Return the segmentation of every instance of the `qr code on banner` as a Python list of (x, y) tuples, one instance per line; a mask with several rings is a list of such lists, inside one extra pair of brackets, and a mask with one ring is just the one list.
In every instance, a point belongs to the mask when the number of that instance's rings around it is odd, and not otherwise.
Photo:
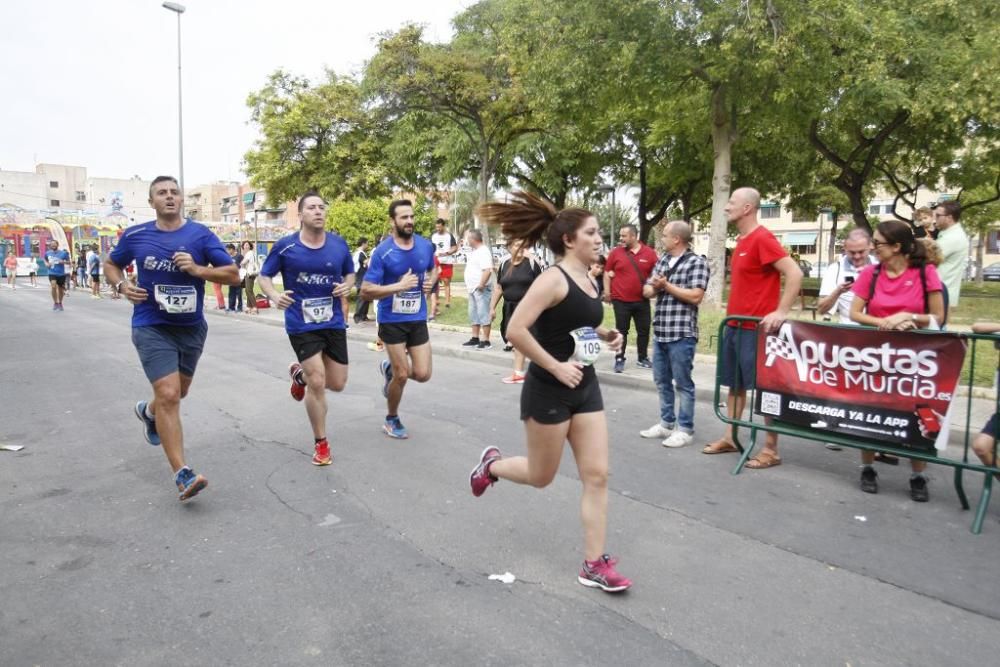
[(761, 392), (761, 403), (760, 412), (766, 414), (777, 416), (781, 416), (781, 396), (782, 395), (770, 392)]

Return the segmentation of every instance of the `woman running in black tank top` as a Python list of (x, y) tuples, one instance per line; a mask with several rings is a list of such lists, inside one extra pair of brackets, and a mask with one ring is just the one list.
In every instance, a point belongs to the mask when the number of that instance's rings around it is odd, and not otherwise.
[(584, 532), (584, 562), (577, 579), (581, 584), (614, 593), (629, 588), (632, 582), (615, 570), (616, 560), (605, 553), (607, 508), (608, 432), (599, 385), (592, 365), (603, 345), (616, 352), (622, 345), (621, 333), (602, 327), (603, 307), (588, 271), (603, 244), (596, 219), (591, 212), (574, 207), (557, 213), (552, 205), (526, 192), (513, 193), (511, 203), (487, 203), (478, 209), (481, 220), (500, 225), (506, 238), (521, 240), (527, 248), (542, 238), (561, 260), (557, 266), (543, 272), (530, 286), (508, 325), (508, 339), (532, 361), (522, 389), (521, 416), (525, 426), (528, 455), (503, 458), (496, 447), (487, 447), (470, 476), (473, 495), (480, 496), (499, 479), (540, 488), (548, 485), (557, 474), (565, 441), (569, 440), (582, 482), (581, 516)]

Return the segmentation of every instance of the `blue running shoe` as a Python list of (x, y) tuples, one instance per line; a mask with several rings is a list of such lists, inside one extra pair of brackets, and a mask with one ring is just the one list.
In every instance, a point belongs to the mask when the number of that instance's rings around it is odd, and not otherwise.
[(388, 398), (388, 388), (392, 378), (392, 370), (390, 360), (384, 360), (380, 362), (379, 369), (380, 374), (384, 379), (382, 391), (384, 397)]
[(386, 418), (383, 428), (385, 432), (389, 437), (397, 439), (408, 439), (408, 433), (406, 429), (402, 424), (398, 416)]
[(147, 401), (139, 400), (135, 406), (135, 414), (144, 425), (144, 435), (145, 439), (150, 445), (159, 446), (161, 441), (156, 429), (155, 421), (146, 416)]
[(206, 487), (208, 483), (206, 479), (202, 476), (194, 473), (189, 467), (183, 466), (176, 474), (175, 479), (179, 492), (179, 500), (183, 501), (193, 497)]

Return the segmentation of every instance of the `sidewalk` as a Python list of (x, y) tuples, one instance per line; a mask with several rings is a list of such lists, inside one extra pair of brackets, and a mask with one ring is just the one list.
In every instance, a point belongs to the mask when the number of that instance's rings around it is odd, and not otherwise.
[[(469, 339), (471, 328), (428, 323), (434, 356), (444, 356), (490, 364), (512, 370), (513, 353), (504, 352), (498, 329), (494, 329), (492, 337), (493, 347), (490, 351), (462, 347), (462, 343)], [(605, 350), (595, 366), (602, 385), (656, 392), (651, 370), (636, 368), (634, 346), (629, 351), (625, 372), (613, 373), (613, 354)], [(716, 356), (708, 354), (696, 354), (693, 372), (697, 402), (710, 405), (714, 400), (716, 368)], [(970, 440), (983, 426), (996, 409), (992, 390), (975, 390), (972, 400)], [(261, 309), (258, 315), (233, 314), (207, 307), (204, 313), (217, 317), (225, 317), (279, 327), (284, 327), (283, 313), (275, 308)], [(966, 428), (966, 388), (960, 387), (957, 393), (963, 400), (956, 405), (951, 424), (951, 447), (962, 447)], [(366, 343), (376, 340), (377, 327), (374, 322), (350, 325), (347, 331), (347, 339)], [(707, 413), (703, 408), (699, 416), (705, 417)]]

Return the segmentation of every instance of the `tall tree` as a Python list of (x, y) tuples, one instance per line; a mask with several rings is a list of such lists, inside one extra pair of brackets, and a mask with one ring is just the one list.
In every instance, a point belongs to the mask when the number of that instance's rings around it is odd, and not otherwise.
[(359, 85), (353, 80), (328, 70), (324, 80), (314, 87), (307, 79), (278, 70), (270, 76), (264, 88), (248, 95), (247, 103), (251, 111), (251, 122), (258, 127), (261, 136), (244, 156), (247, 174), (254, 185), (265, 189), (269, 200), (278, 202), (292, 200), (308, 189), (315, 189), (329, 198), (356, 196), (378, 196), (388, 193), (388, 176), (382, 151), (387, 131), (385, 125), (366, 109)]
[(517, 79), (510, 70), (496, 31), (499, 18), (491, 9), (490, 3), (479, 3), (455, 19), (457, 33), (449, 44), (432, 44), (424, 41), (421, 27), (410, 25), (379, 40), (377, 52), (366, 68), (365, 83), (377, 102), (397, 120), (414, 111), (432, 116), (452, 130), (435, 142), (434, 151), (443, 158), (442, 182), (449, 182), (475, 169), (481, 200), (485, 201), (492, 181), (509, 155), (512, 144), (520, 137), (538, 131), (531, 117), (531, 110)]

